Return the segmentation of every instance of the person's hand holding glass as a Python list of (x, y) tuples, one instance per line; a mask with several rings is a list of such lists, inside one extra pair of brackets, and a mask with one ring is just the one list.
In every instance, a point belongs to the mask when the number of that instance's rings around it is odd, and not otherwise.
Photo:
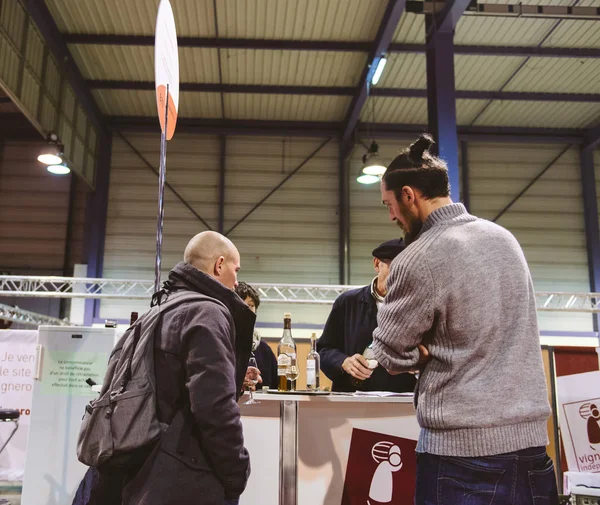
[(261, 403), (253, 398), (253, 392), (256, 388), (256, 384), (262, 383), (262, 379), (260, 374), (260, 370), (258, 369), (256, 360), (254, 356), (251, 356), (249, 360), (246, 375), (244, 381), (244, 387), (249, 391), (250, 397), (246, 404), (255, 404)]

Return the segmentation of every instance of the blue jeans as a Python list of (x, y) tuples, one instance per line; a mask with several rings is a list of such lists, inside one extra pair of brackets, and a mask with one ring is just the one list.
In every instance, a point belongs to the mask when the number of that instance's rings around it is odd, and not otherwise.
[(227, 500), (227, 499), (225, 500), (224, 505), (238, 505), (239, 503), (239, 498), (235, 498), (237, 499), (231, 499)]
[(422, 453), (417, 455), (417, 472), (415, 505), (558, 505), (558, 493), (552, 460), (547, 455), (544, 447), (538, 447), (505, 454), (474, 458), (448, 457)]

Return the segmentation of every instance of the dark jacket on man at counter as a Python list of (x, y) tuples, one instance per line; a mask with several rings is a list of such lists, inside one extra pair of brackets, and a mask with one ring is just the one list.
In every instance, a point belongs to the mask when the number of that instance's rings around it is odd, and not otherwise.
[(377, 326), (377, 309), (376, 302), (371, 293), (371, 285), (362, 288), (351, 290), (340, 295), (336, 300), (317, 345), (321, 360), (321, 369), (333, 382), (332, 391), (351, 392), (358, 390), (374, 391), (413, 392), (417, 379), (411, 374), (390, 375), (383, 367), (379, 366), (374, 370), (370, 378), (362, 382), (358, 387), (353, 384), (352, 379), (342, 368), (342, 364), (347, 357), (356, 354), (361, 354), (373, 341), (373, 332)]
[[(244, 491), (250, 471), (249, 457), (244, 445), (238, 401), (246, 371), (251, 349), (255, 315), (237, 295), (219, 282), (188, 264), (181, 262), (169, 273), (169, 289), (172, 296), (183, 290), (197, 292), (206, 296), (206, 300), (185, 302), (165, 312), (160, 326), (155, 335), (155, 370), (157, 393), (157, 411), (160, 421), (169, 426), (160, 441), (138, 469), (124, 478), (122, 505), (222, 505), (225, 499), (237, 498)], [(98, 500), (89, 502), (98, 505), (118, 505), (118, 501)], [(115, 483), (114, 476), (104, 476), (100, 471), (100, 482)]]

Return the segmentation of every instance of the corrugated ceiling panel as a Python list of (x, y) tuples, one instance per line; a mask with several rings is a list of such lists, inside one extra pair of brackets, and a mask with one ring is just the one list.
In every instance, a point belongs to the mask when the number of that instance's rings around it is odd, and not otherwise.
[(417, 89), (426, 89), (426, 61), (425, 54), (403, 53), (391, 53), (388, 57), (388, 62), (385, 68), (380, 81), (378, 87), (406, 88)]
[(35, 158), (35, 154), (43, 144), (38, 143), (6, 142), (0, 154), (0, 240), (0, 271), (10, 271), (14, 273), (40, 271), (57, 275), (62, 274), (64, 258), (70, 184), (70, 176), (59, 177), (49, 174)]
[(393, 38), (394, 42), (400, 43), (419, 44), (425, 43), (425, 16), (419, 14), (405, 13), (402, 17), (399, 23)]
[(183, 92), (180, 96), (179, 113), (181, 117), (210, 118), (222, 118), (223, 116), (221, 97), (219, 93)]
[[(121, 46), (99, 45), (71, 45), (70, 50), (85, 79), (150, 81), (154, 81), (154, 48), (150, 46)], [(218, 49), (192, 48), (183, 47), (179, 49), (180, 65), (180, 82), (205, 82), (214, 83), (219, 81), (218, 58)]]
[(468, 100), (460, 99), (456, 101), (457, 124), (462, 126), (465, 125), (471, 125), (471, 124), (486, 104), (487, 104), (488, 100)]
[(240, 38), (312, 40), (374, 40), (387, 3), (383, 0), (228, 0), (217, 2), (217, 16), (219, 27), (219, 35), (223, 37)]
[(493, 101), (484, 113), (480, 116), (475, 125), (482, 126), (508, 126), (560, 128), (585, 128), (590, 127), (600, 122), (600, 103), (535, 102), (513, 101)]
[[(94, 97), (104, 114), (108, 115), (125, 116), (153, 116), (157, 114), (156, 95), (154, 91), (111, 90), (93, 90)], [(180, 107), (181, 105), (181, 96), (180, 98)]]
[[(578, 153), (577, 149), (571, 149), (556, 162), (497, 223), (509, 229), (519, 241), (529, 263), (536, 291), (572, 291), (587, 292), (589, 289)], [(492, 219), (542, 170), (557, 156), (564, 146), (513, 144), (493, 144), (469, 143), (469, 156), (471, 211), (482, 218)], [(592, 318), (587, 315), (558, 315), (539, 313), (540, 329), (550, 330), (588, 331), (592, 329)]]
[[(154, 34), (155, 24), (159, 0), (105, 0), (101, 2), (74, 0), (47, 0), (48, 7), (54, 19), (62, 32), (73, 33), (122, 34), (150, 35)], [(214, 21), (213, 0), (178, 0), (172, 3), (178, 35), (183, 36), (195, 36), (212, 37), (216, 35)]]
[(191, 82), (214, 83), (219, 82), (219, 50), (216, 49), (179, 47), (180, 78), (180, 82)]
[[(118, 116), (156, 116), (157, 112), (155, 91), (109, 90), (95, 90), (93, 93), (104, 114)], [(180, 94), (179, 111), (179, 117), (194, 117), (211, 118), (222, 117), (220, 95), (216, 93), (183, 92)]]
[(154, 48), (150, 46), (120, 46), (98, 45), (69, 45), (72, 55), (84, 78), (89, 79), (120, 80), (154, 81)]
[(235, 49), (220, 50), (223, 73), (223, 82), (237, 84), (294, 85), (319, 86), (353, 86), (357, 84), (366, 61), (367, 55), (363, 53), (319, 51), (282, 51)]
[(427, 124), (427, 99), (417, 98), (370, 97), (362, 111), (361, 118), (362, 122), (413, 124)]
[(483, 90), (496, 91), (500, 89), (524, 60), (526, 58), (518, 57), (501, 57), (487, 56), (455, 55), (455, 84), (457, 90)]
[(474, 16), (463, 16), (459, 21), (456, 29), (454, 41), (458, 45), (490, 45), (513, 46), (534, 46), (540, 43), (545, 35), (550, 31), (557, 21), (553, 19), (542, 19)]
[(352, 97), (295, 95), (294, 96), (284, 95), (234, 94), (225, 94), (225, 116), (229, 119), (248, 119), (318, 121), (341, 121), (345, 116), (346, 112)]
[(544, 47), (564, 47), (587, 48), (600, 48), (600, 31), (596, 20), (563, 20), (561, 23), (551, 35), (543, 44)]
[(509, 91), (530, 91), (576, 93), (600, 93), (600, 60), (594, 59), (548, 58), (531, 58), (505, 89)]

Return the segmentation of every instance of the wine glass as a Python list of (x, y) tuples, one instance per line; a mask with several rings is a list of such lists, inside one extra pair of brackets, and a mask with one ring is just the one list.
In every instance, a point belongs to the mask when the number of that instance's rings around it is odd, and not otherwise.
[(286, 377), (292, 384), (291, 390), (295, 390), (295, 386), (294, 385), (299, 375), (299, 371), (296, 360), (294, 358), (291, 363), (287, 368), (286, 375)]
[[(244, 404), (249, 405), (261, 403), (253, 398), (253, 391), (252, 387), (248, 386), (247, 390), (248, 389), (250, 396), (249, 400)], [(256, 360), (254, 356), (251, 356), (248, 363), (248, 366), (258, 368)], [(258, 379), (249, 379), (249, 382), (253, 384), (254, 386), (258, 383)]]

